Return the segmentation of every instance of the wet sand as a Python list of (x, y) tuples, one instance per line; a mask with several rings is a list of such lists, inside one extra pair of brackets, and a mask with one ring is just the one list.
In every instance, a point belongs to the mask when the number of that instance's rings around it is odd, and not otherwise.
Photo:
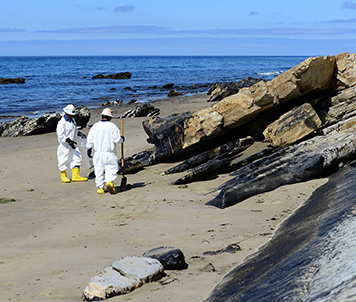
[[(0, 266), (1, 270), (0, 287), (4, 301), (81, 301), (81, 295), (90, 278), (98, 274), (100, 270), (124, 256), (141, 255), (148, 250), (161, 246), (171, 246), (181, 249), (188, 265), (188, 269), (177, 271), (166, 271), (167, 276), (160, 280), (143, 286), (126, 295), (112, 298), (108, 301), (203, 301), (223, 276), (270, 239), (278, 224), (309, 198), (312, 192), (328, 180), (321, 179), (299, 184), (284, 186), (273, 191), (255, 196), (226, 210), (204, 205), (218, 193), (207, 193), (232, 177), (225, 173), (214, 179), (195, 182), (186, 186), (173, 186), (168, 184), (185, 173), (161, 176), (162, 172), (177, 163), (163, 163), (148, 167), (138, 173), (126, 175), (128, 183), (127, 190), (116, 195), (105, 194), (101, 195), (96, 194), (94, 179), (79, 183), (61, 184), (56, 158), (57, 138), (55, 133), (35, 136), (12, 138), (0, 138), (0, 198), (12, 198), (17, 201), (0, 205)], [(161, 109), (161, 117), (193, 110), (209, 105), (206, 94), (155, 101), (151, 104)], [(125, 122), (125, 157), (152, 147), (146, 141), (147, 137), (142, 126), (143, 118), (127, 118)], [(204, 251), (214, 251), (222, 249), (236, 242), (242, 249), (235, 254), (203, 255)], [(242, 154), (242, 159), (266, 147), (263, 143), (256, 143)], [(112, 107), (115, 116), (119, 116), (136, 104)], [(90, 125), (99, 120), (102, 108), (91, 110)], [(215, 266), (215, 272), (201, 271), (209, 262)], [(86, 175), (87, 170), (82, 160), (81, 175)], [(120, 127), (120, 119), (112, 120)], [(117, 186), (121, 180), (120, 174), (117, 179)], [(89, 129), (82, 129), (86, 135)]]

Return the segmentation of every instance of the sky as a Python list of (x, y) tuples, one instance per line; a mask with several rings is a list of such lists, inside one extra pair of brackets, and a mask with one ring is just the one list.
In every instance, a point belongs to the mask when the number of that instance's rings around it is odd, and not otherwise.
[(332, 0), (216, 0), (208, 1), (186, 0), (62, 0), (0, 0), (1, 5), (0, 16), (0, 56), (19, 55), (202, 55), (301, 55), (315, 56), (336, 54), (345, 52), (356, 53), (356, 1)]

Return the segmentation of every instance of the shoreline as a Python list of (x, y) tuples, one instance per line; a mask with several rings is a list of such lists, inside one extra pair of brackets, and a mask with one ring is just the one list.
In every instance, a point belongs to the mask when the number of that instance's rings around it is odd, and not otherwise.
[[(41, 135), (14, 138), (2, 137), (3, 142), (0, 146), (0, 156), (7, 159), (0, 164), (1, 185), (1, 198), (12, 198), (17, 201), (0, 205), (2, 239), (0, 248), (2, 274), (0, 287), (6, 300), (17, 301), (31, 300), (40, 301), (81, 301), (81, 295), (90, 278), (98, 274), (100, 270), (124, 256), (140, 256), (146, 251), (161, 246), (171, 246), (181, 249), (188, 265), (188, 269), (165, 271), (167, 277), (145, 285), (126, 295), (110, 298), (113, 302), (128, 299), (132, 301), (201, 301), (205, 299), (226, 273), (256, 251), (270, 239), (281, 221), (292, 213), (321, 185), (328, 180), (322, 179), (281, 187), (271, 192), (260, 194), (224, 210), (205, 205), (214, 195), (211, 190), (231, 178), (226, 173), (216, 178), (195, 182), (186, 186), (173, 186), (168, 184), (185, 173), (161, 176), (163, 171), (177, 164), (167, 162), (147, 167), (138, 173), (126, 175), (129, 186), (125, 191), (114, 195), (97, 195), (93, 178), (83, 183), (62, 184), (57, 166), (56, 149), (58, 144), (55, 132)], [(194, 95), (157, 100), (149, 103), (161, 110), (160, 116), (165, 117), (172, 114), (195, 110), (208, 105), (206, 101), (207, 95)], [(153, 146), (146, 142), (147, 137), (141, 123), (147, 118), (125, 118), (125, 158)], [(242, 249), (234, 254), (203, 255), (204, 252), (220, 250), (236, 242)], [(111, 106), (115, 117), (121, 116), (124, 112), (137, 106), (137, 104)], [(104, 105), (90, 110), (91, 114), (89, 126), (99, 120)], [(263, 143), (256, 143), (241, 154), (242, 159), (263, 148)], [(210, 262), (216, 270), (210, 273), (202, 270)], [(81, 174), (86, 172), (84, 160), (82, 161)], [(112, 121), (119, 126), (120, 120), (116, 118)], [(87, 135), (89, 129), (80, 130)], [(118, 175), (117, 185), (122, 177)]]
[[(196, 97), (200, 97), (208, 94), (205, 92), (198, 93), (190, 93), (186, 95), (179, 96), (173, 97), (163, 96), (158, 98), (152, 97), (153, 99), (147, 98), (148, 101), (139, 101), (133, 102), (129, 101), (125, 103), (115, 104), (111, 104), (105, 105), (104, 99), (105, 100), (118, 99), (115, 97), (102, 97), (103, 103), (98, 102), (88, 103), (87, 105), (81, 104), (77, 107), (83, 106), (87, 107), (91, 111), (95, 112), (98, 110), (108, 107), (112, 109), (117, 107), (124, 108), (127, 110), (133, 109), (137, 106), (145, 104), (151, 104), (158, 103), (166, 101), (170, 101), (175, 102), (174, 99), (181, 98), (185, 99), (190, 98), (194, 99)], [(14, 121), (21, 117), (26, 116), (32, 119), (40, 117), (46, 114), (61, 113), (63, 109), (59, 108), (57, 110), (45, 111), (38, 113), (32, 113), (28, 112), (27, 114), (0, 115), (0, 126)]]

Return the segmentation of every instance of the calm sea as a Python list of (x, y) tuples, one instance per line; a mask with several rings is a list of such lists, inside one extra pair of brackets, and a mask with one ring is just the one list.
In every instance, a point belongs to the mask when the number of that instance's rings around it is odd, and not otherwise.
[[(308, 57), (284, 56), (86, 56), (66, 57), (0, 57), (0, 78), (26, 78), (25, 84), (14, 84), (0, 85), (0, 122), (12, 120), (21, 115), (32, 117), (55, 111), (59, 112), (66, 105), (71, 103), (76, 106), (85, 105), (89, 107), (95, 107), (109, 100), (119, 99), (126, 103), (136, 98), (138, 102), (146, 102), (167, 96), (168, 90), (161, 89), (164, 84), (173, 83), (178, 86), (177, 90), (187, 94), (206, 93), (210, 85), (216, 82), (225, 82), (236, 81), (250, 77), (256, 77), (269, 80), (301, 62)], [(92, 79), (95, 75), (101, 74), (105, 75), (127, 71), (133, 75), (130, 79), (124, 80)]]

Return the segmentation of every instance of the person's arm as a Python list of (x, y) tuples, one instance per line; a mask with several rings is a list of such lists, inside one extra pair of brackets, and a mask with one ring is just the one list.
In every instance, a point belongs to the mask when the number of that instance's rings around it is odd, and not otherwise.
[(57, 125), (56, 132), (57, 132), (58, 142), (61, 144), (67, 143), (66, 142), (67, 137), (65, 135), (65, 126), (62, 120), (60, 120)]
[(89, 131), (87, 138), (87, 141), (86, 148), (89, 149), (93, 148), (94, 142), (94, 135), (95, 127), (94, 129), (95, 124)]
[(115, 127), (113, 127), (112, 136), (113, 134), (113, 140), (115, 144), (118, 144), (124, 142), (124, 138), (125, 137), (121, 136), (121, 133), (118, 127), (115, 124)]

